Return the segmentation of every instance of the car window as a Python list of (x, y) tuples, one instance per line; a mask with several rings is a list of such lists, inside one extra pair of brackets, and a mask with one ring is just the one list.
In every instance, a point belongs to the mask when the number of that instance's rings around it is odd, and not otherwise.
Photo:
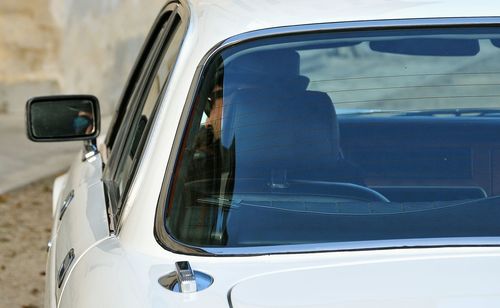
[(160, 34), (157, 49), (157, 59), (152, 61), (150, 74), (149, 78), (145, 79), (145, 89), (137, 98), (139, 102), (136, 109), (131, 115), (131, 124), (126, 133), (126, 138), (120, 152), (120, 156), (113, 182), (119, 199), (122, 199), (125, 191), (130, 181), (137, 158), (140, 152), (141, 143), (144, 142), (148, 125), (153, 115), (156, 106), (161, 98), (162, 89), (163, 89), (173, 68), (175, 60), (179, 50), (183, 34), (179, 29), (181, 18), (175, 13)]
[(452, 238), (500, 235), (499, 189), (500, 117), (500, 29), (483, 27), (479, 28), (448, 28), (309, 33), (258, 39), (231, 46), (212, 57), (205, 70), (181, 146), (168, 195), (160, 206), (164, 208), (163, 228), (177, 241), (200, 247), (238, 247), (431, 238)]
[(171, 10), (167, 10), (158, 17), (151, 30), (131, 73), (128, 80), (118, 106), (112, 120), (109, 131), (106, 135), (106, 145), (109, 151), (113, 150), (115, 143), (119, 144), (119, 140), (122, 139), (127, 125), (125, 120), (126, 116), (130, 114), (136, 100), (135, 98), (144, 86), (143, 81), (144, 77), (148, 75), (151, 68), (151, 63), (154, 59), (155, 51), (160, 40), (161, 32), (162, 34), (172, 12)]

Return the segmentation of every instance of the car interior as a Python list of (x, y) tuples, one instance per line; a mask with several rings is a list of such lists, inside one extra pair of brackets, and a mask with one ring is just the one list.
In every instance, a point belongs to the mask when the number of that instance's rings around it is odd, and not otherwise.
[[(261, 178), (269, 175), (272, 169), (274, 180), (286, 179), (350, 183), (368, 187), (396, 202), (446, 201), (483, 198), (497, 194), (494, 175), (498, 164), (495, 153), (500, 149), (500, 138), (497, 133), (500, 122), (490, 114), (484, 117), (456, 115), (456, 110), (444, 112), (409, 113), (385, 117), (337, 116), (334, 103), (325, 92), (307, 90), (308, 79), (298, 73), (298, 55), (295, 51), (283, 50), (279, 51), (254, 53), (241, 57), (236, 65), (244, 66), (248, 63), (260, 63), (259, 87), (252, 87), (249, 81), (245, 81), (246, 88), (232, 95), (230, 110), (225, 115), (225, 131), (232, 131), (226, 139), (235, 140), (235, 170), (237, 178)], [(243, 83), (232, 76), (230, 67), (226, 73), (231, 81)], [(264, 90), (262, 85), (270, 85)]]

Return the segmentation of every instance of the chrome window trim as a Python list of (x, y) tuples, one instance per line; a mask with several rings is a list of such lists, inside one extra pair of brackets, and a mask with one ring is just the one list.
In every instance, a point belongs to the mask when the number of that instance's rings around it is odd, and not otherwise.
[[(116, 234), (119, 223), (118, 209), (122, 204), (120, 199), (117, 195), (117, 190), (115, 181), (116, 175), (116, 170), (119, 164), (120, 159), (123, 155), (122, 150), (126, 138), (119, 134), (121, 130), (129, 131), (131, 123), (130, 119), (127, 115), (127, 110), (126, 106), (135, 109), (137, 105), (137, 100), (134, 101), (134, 94), (141, 85), (144, 75), (148, 73), (149, 56), (154, 53), (154, 49), (157, 38), (161, 31), (155, 34), (155, 27), (161, 27), (169, 21), (170, 15), (165, 20), (161, 20), (168, 14), (175, 14), (178, 11), (180, 6), (178, 0), (167, 1), (167, 2), (161, 9), (154, 21), (150, 30), (145, 39), (134, 64), (127, 79), (123, 93), (118, 101), (118, 105), (113, 115), (104, 143), (108, 152), (106, 161), (102, 173), (102, 180), (104, 185), (108, 222), (110, 234)], [(121, 108), (124, 108), (122, 113)], [(110, 142), (112, 146), (110, 149)]]
[[(111, 151), (109, 162), (105, 167), (103, 174), (103, 181), (104, 183), (110, 233), (117, 234), (120, 232), (121, 226), (120, 218), (123, 207), (127, 201), (130, 183), (133, 181), (138, 167), (138, 162), (129, 175), (127, 187), (120, 199), (114, 195), (116, 172), (119, 165), (120, 159), (123, 153), (119, 152), (114, 155)], [(177, 30), (181, 33), (181, 39), (177, 47), (176, 59), (178, 58), (185, 40), (191, 16), (189, 7), (185, 0), (169, 0), (163, 7), (153, 23), (154, 28), (157, 24), (166, 25), (174, 15), (178, 15), (180, 19)], [(147, 128), (153, 125), (156, 120), (156, 115), (163, 96), (168, 86), (172, 72), (175, 70), (177, 60), (173, 66), (165, 83), (161, 85), (161, 91), (150, 118), (151, 123)], [(114, 141), (114, 148), (121, 150), (125, 142), (125, 138), (117, 138), (117, 134)], [(131, 120), (125, 117), (121, 123), (122, 129), (130, 130)], [(159, 53), (156, 58), (152, 58), (152, 62), (161, 62), (167, 51), (166, 48), (163, 53)], [(134, 162), (141, 159), (145, 141), (140, 144), (139, 155), (135, 158)], [(147, 74), (147, 70), (138, 75), (138, 83), (143, 78), (149, 78), (149, 75), (145, 77), (142, 75)], [(134, 109), (139, 105), (138, 101), (129, 101)], [(162, 19), (169, 11), (172, 14), (162, 22)], [(145, 51), (143, 46), (139, 54), (140, 57)], [(144, 65), (147, 65), (147, 54)], [(146, 39), (151, 39), (151, 33)], [(153, 39), (162, 39), (159, 37), (154, 37)], [(128, 99), (133, 100), (133, 96)], [(155, 51), (149, 51), (151, 54)], [(173, 31), (170, 27), (169, 31)]]
[(290, 34), (296, 34), (315, 33), (329, 31), (349, 31), (432, 28), (488, 26), (500, 26), (500, 17), (487, 16), (483, 17), (454, 17), (372, 20), (362, 21), (352, 21), (285, 26), (252, 31), (236, 35), (218, 43), (204, 55), (195, 72), (181, 116), (167, 165), (156, 210), (154, 228), (154, 235), (158, 243), (167, 250), (175, 253), (200, 256), (252, 256), (274, 254), (307, 253), (376, 250), (420, 248), (455, 247), (500, 247), (500, 237), (466, 237), (444, 238), (404, 239), (346, 242), (328, 242), (324, 243), (237, 247), (196, 247), (177, 241), (169, 232), (165, 226), (165, 208), (170, 196), (175, 168), (192, 109), (195, 103), (195, 97), (201, 86), (206, 68), (213, 58), (223, 50), (240, 43), (265, 38)]
[[(358, 251), (379, 250), (407, 249), (426, 248), (461, 247), (500, 247), (500, 237), (458, 237), (456, 238), (443, 238), (411, 239), (380, 240), (366, 241), (342, 242), (332, 242), (305, 244), (298, 244), (266, 246), (230, 247), (222, 247), (216, 248), (210, 247), (202, 248), (205, 256), (251, 256), (271, 254), (311, 253), (332, 252)], [(177, 251), (179, 254), (183, 251)]]
[[(118, 104), (114, 111), (104, 143), (106, 146), (107, 151), (112, 152), (112, 148), (114, 147), (117, 137), (118, 131), (123, 122), (125, 111), (121, 112), (122, 104), (126, 101), (130, 104), (130, 97), (132, 94), (134, 86), (132, 85), (139, 83), (141, 76), (141, 71), (140, 67), (145, 66), (147, 62), (147, 51), (149, 54), (147, 47), (151, 48), (154, 44), (154, 39), (153, 35), (156, 25), (159, 24), (164, 15), (168, 12), (173, 12), (182, 9), (187, 12), (189, 18), (189, 9), (184, 10), (183, 8), (186, 7), (185, 0), (168, 0), (157, 15), (138, 52), (138, 55), (132, 67), (125, 83), (123, 92), (118, 100)], [(153, 41), (152, 46), (148, 46), (148, 42)], [(122, 108), (126, 108), (124, 104)]]
[[(457, 17), (435, 18), (396, 19), (341, 22), (312, 24), (304, 25), (279, 27), (252, 31), (234, 36), (225, 40), (218, 45), (215, 52), (241, 42), (258, 38), (280, 35), (304, 33), (327, 31), (348, 30), (368, 30), (398, 28), (442, 27), (467, 26), (475, 26), (500, 25), (500, 17), (491, 16), (493, 17)], [(204, 60), (203, 65), (208, 64)]]

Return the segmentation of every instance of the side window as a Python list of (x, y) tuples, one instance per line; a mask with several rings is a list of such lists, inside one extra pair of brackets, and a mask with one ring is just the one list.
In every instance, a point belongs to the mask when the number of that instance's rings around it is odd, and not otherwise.
[[(181, 20), (180, 16), (173, 13), (159, 35), (158, 42), (155, 46), (154, 57), (149, 64), (148, 76), (143, 77), (143, 90), (136, 94), (135, 101), (136, 99), (135, 108), (128, 112), (125, 119), (130, 124), (124, 133), (124, 137), (120, 145), (119, 152), (119, 157), (113, 157), (119, 161), (115, 168), (112, 183), (113, 189), (117, 203), (119, 204), (123, 201), (123, 197), (131, 180), (140, 155), (141, 149), (145, 141), (150, 123), (161, 97), (178, 54), (183, 36), (183, 31), (180, 31)], [(119, 208), (113, 209), (115, 213), (119, 212)]]
[(134, 99), (139, 91), (140, 92), (143, 87), (143, 78), (149, 74), (150, 64), (154, 58), (156, 49), (161, 37), (172, 13), (172, 11), (168, 11), (158, 17), (153, 26), (151, 31), (148, 36), (140, 54), (129, 77), (123, 93), (118, 107), (114, 115), (113, 119), (106, 137), (106, 145), (109, 150), (112, 150), (119, 141), (123, 134), (125, 123), (126, 125), (125, 117), (129, 115), (134, 103)]

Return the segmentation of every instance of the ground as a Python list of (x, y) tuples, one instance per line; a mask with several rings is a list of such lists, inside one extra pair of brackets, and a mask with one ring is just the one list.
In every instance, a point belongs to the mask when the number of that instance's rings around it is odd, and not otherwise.
[(51, 213), (51, 191), (54, 178), (50, 177), (7, 193), (0, 195), (0, 307), (25, 308), (43, 307), (43, 300), (47, 241), (50, 236), (52, 220)]

